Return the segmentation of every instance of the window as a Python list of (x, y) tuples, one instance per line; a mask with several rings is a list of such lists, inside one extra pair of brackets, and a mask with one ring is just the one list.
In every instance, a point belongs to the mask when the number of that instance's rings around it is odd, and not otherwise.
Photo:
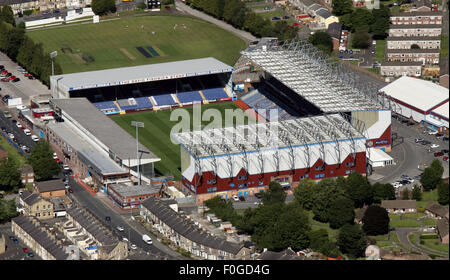
[(216, 179), (209, 179), (208, 181), (207, 179), (207, 184), (216, 184), (217, 180), (216, 182)]
[(217, 187), (210, 187), (212, 188), (207, 188), (207, 192), (213, 192), (217, 191)]
[(325, 166), (318, 166), (314, 168), (316, 169), (314, 170), (325, 170)]
[(238, 180), (246, 180), (249, 178), (245, 175), (243, 176), (238, 176)]
[(345, 165), (348, 167), (354, 167), (355, 165), (355, 163), (353, 162), (347, 162)]

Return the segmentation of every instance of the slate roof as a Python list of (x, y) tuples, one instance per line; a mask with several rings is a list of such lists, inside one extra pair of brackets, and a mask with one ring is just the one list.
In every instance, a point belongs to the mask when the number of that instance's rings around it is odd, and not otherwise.
[(24, 173), (26, 174), (30, 173), (34, 173), (34, 171), (31, 165), (24, 165), (20, 167), (19, 168), (22, 174)]
[(445, 236), (449, 234), (449, 225), (448, 220), (444, 219), (441, 219), (437, 221), (437, 227), (439, 235), (441, 239), (445, 237)]
[(109, 232), (109, 230), (103, 226), (100, 221), (93, 216), (88, 213), (83, 209), (79, 208), (77, 205), (67, 210), (67, 214), (71, 216), (78, 224), (88, 232), (101, 244), (98, 245), (102, 246), (107, 253), (111, 252), (116, 246), (119, 242), (119, 240)]
[[(30, 193), (27, 191), (28, 192), (26, 195), (25, 192), (23, 192), (21, 197), (24, 202), (25, 203), (30, 206), (31, 206), (40, 200), (43, 199), (39, 194), (35, 193)], [(24, 196), (25, 193), (26, 196)]]
[(39, 182), (36, 183), (36, 186), (40, 193), (45, 192), (55, 191), (60, 190), (65, 190), (65, 186), (63, 180), (61, 179), (54, 179), (56, 180), (51, 180)]
[(403, 209), (408, 209), (417, 208), (416, 200), (383, 200), (381, 203), (381, 207), (388, 209), (394, 209), (392, 208), (400, 209), (405, 208)]
[(261, 254), (257, 259), (260, 260), (303, 260), (305, 259), (301, 257), (296, 254), (292, 249), (288, 248), (280, 252), (266, 251)]
[(439, 205), (435, 203), (429, 203), (425, 208), (425, 210), (427, 210), (441, 217), (449, 219), (449, 208)]
[(336, 38), (336, 39), (340, 40), (342, 31), (342, 24), (338, 22), (334, 22), (330, 24), (329, 24), (327, 32), (332, 38)]
[(182, 217), (165, 203), (159, 199), (151, 197), (143, 201), (142, 206), (147, 209), (173, 230), (182, 236), (198, 244), (215, 249), (231, 253), (235, 255), (238, 253), (243, 246), (238, 244), (232, 243), (220, 238), (214, 237), (202, 231), (191, 221)]
[(53, 256), (54, 256), (56, 260), (66, 260), (69, 255), (63, 250), (63, 248), (56, 244), (54, 240), (49, 237), (44, 231), (35, 225), (32, 221), (39, 222), (33, 217), (19, 216), (12, 219), (13, 222), (15, 223), (21, 228), (39, 244)]

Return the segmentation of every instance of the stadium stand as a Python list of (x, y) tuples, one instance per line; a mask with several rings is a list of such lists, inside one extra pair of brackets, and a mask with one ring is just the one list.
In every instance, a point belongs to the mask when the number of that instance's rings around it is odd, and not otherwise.
[(223, 88), (213, 88), (211, 89), (206, 89), (202, 90), (203, 95), (204, 95), (207, 100), (215, 100), (225, 98), (229, 98), (229, 97)]
[[(245, 102), (251, 108), (257, 111), (263, 117), (268, 120), (270, 119), (270, 110), (278, 110), (278, 119), (285, 120), (295, 118), (292, 116), (282, 108), (262, 94), (261, 90), (256, 89), (248, 93), (241, 97), (241, 100)], [(263, 109), (267, 110), (265, 112), (261, 111)]]
[(177, 93), (178, 100), (182, 103), (190, 103), (198, 101), (204, 101), (199, 92), (197, 91), (190, 91), (186, 92), (181, 92)]
[(153, 106), (148, 97), (139, 97), (141, 98), (136, 98), (137, 104), (137, 109), (149, 109), (153, 108)]
[(175, 105), (177, 104), (171, 95), (172, 94), (166, 94), (162, 95), (156, 95), (152, 96), (155, 101), (157, 106), (162, 106)]

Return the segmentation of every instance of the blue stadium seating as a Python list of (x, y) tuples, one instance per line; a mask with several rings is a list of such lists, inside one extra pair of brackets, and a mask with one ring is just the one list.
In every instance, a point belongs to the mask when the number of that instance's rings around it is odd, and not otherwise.
[(100, 110), (118, 110), (117, 106), (115, 105), (113, 101), (106, 101), (102, 102), (98, 102), (93, 104)]
[(183, 92), (177, 93), (177, 96), (180, 102), (183, 103), (188, 103), (196, 101), (203, 101), (203, 99), (198, 91), (190, 91), (188, 92)]
[(137, 104), (138, 102), (137, 108), (140, 109), (151, 109), (153, 106), (148, 97), (139, 97), (141, 98), (136, 98)]
[(214, 88), (212, 89), (208, 89), (202, 90), (203, 95), (204, 95), (207, 100), (214, 100), (218, 99), (227, 98), (229, 97), (223, 88)]
[(177, 104), (172, 97), (171, 94), (166, 94), (164, 95), (159, 95), (153, 96), (153, 97), (156, 102), (158, 106), (170, 105), (174, 105)]

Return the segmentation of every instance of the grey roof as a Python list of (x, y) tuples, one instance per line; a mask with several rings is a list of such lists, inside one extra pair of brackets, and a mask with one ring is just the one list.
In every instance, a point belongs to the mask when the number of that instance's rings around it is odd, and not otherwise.
[(324, 7), (322, 5), (315, 3), (311, 5), (310, 4), (309, 8), (314, 11), (316, 12), (320, 9), (323, 9)]
[(20, 167), (19, 168), (22, 174), (23, 173), (34, 173), (33, 169), (31, 165), (24, 165)]
[(445, 236), (449, 234), (449, 225), (448, 220), (444, 219), (439, 219), (437, 222), (437, 228), (439, 235), (441, 239), (445, 237)]
[(150, 197), (142, 202), (142, 207), (146, 208), (168, 226), (182, 236), (198, 244), (201, 244), (208, 247), (231, 253), (235, 255), (238, 253), (243, 246), (212, 236), (202, 231), (195, 226), (193, 222), (182, 217), (159, 199), (152, 197)]
[(296, 254), (292, 249), (288, 248), (280, 252), (266, 251), (261, 254), (257, 259), (260, 260), (303, 260), (305, 259), (301, 257)]
[(342, 24), (338, 22), (334, 22), (330, 24), (329, 24), (327, 32), (332, 38), (336, 38), (336, 39), (340, 40), (341, 36), (342, 28)]
[(231, 72), (234, 68), (212, 57), (205, 58), (186, 60), (155, 64), (151, 64), (129, 67), (117, 68), (93, 71), (58, 75), (50, 77), (51, 86), (56, 85), (56, 80), (60, 89), (65, 92), (72, 90), (125, 84), (136, 83), (166, 79), (170, 79), (191, 76), (210, 74), (214, 73)]
[(55, 180), (51, 180), (39, 182), (36, 183), (36, 186), (40, 193), (45, 192), (61, 190), (65, 190), (65, 186), (63, 180), (61, 179), (53, 179)]
[(420, 16), (442, 16), (442, 12), (434, 11), (414, 11), (412, 12), (407, 12), (391, 13), (391, 17), (403, 17)]
[(25, 203), (30, 206), (31, 206), (42, 199), (43, 199), (40, 195), (36, 193), (32, 193), (28, 195), (28, 194), (24, 192), (21, 197), (24, 202)]
[(103, 226), (99, 220), (85, 210), (78, 207), (78, 206), (74, 206), (67, 210), (67, 214), (73, 218), (77, 223), (94, 237), (99, 244), (101, 246), (108, 252), (112, 251), (116, 247), (119, 242), (118, 238), (111, 234), (108, 229)]
[(390, 25), (389, 29), (427, 29), (431, 29), (442, 28), (442, 25), (438, 24), (413, 24), (409, 25), (405, 24), (393, 24), (391, 25)]
[[(40, 228), (35, 224), (39, 224), (39, 222), (36, 218), (32, 217), (23, 216), (19, 216), (12, 219), (12, 221), (18, 225), (22, 229), (32, 238), (53, 256), (57, 260), (66, 260), (69, 255), (58, 245)], [(34, 222), (33, 224), (32, 219)]]
[(320, 9), (315, 12), (323, 18), (326, 19), (332, 16), (332, 15), (329, 11), (324, 8)]
[(389, 36), (385, 39), (388, 41), (441, 41), (441, 37), (439, 36), (420, 36), (402, 37)]
[(427, 210), (441, 217), (446, 218), (448, 219), (449, 215), (449, 208), (447, 207), (445, 207), (435, 203), (429, 203), (425, 208), (425, 210)]
[(56, 123), (52, 124), (48, 124), (47, 127), (54, 132), (54, 133), (75, 150), (77, 151), (79, 159), (87, 166), (91, 166), (98, 174), (106, 175), (117, 174), (121, 174), (128, 173), (128, 171), (122, 168), (110, 158), (105, 154), (98, 151), (92, 146), (84, 140), (77, 134), (65, 123)]
[(428, 49), (386, 49), (386, 53), (440, 53), (440, 49), (430, 49), (426, 48)]
[(6, 5), (10, 5), (23, 3), (34, 2), (39, 2), (39, 0), (0, 0), (0, 6), (2, 6), (6, 4)]
[[(51, 102), (63, 111), (63, 116), (69, 116), (96, 138), (105, 145), (122, 160), (124, 164), (128, 166), (127, 161), (129, 159), (136, 159), (136, 139), (121, 127), (99, 110), (90, 102), (85, 98), (72, 98), (70, 99), (52, 99)], [(144, 146), (139, 143), (139, 150), (143, 151), (140, 156), (141, 160), (147, 159), (150, 163), (162, 160), (156, 156)]]
[(408, 209), (417, 208), (416, 200), (383, 200), (381, 203), (381, 207), (388, 209)]
[(420, 62), (416, 62), (412, 61), (410, 62), (392, 61), (388, 61), (386, 62), (382, 62), (381, 64), (382, 68), (384, 66), (422, 66), (423, 64), (423, 63), (419, 61)]
[(159, 193), (160, 188), (144, 185), (134, 185), (130, 186), (123, 184), (112, 184), (107, 187), (118, 193), (118, 194), (123, 197), (133, 196), (144, 195), (149, 195), (157, 193)]

